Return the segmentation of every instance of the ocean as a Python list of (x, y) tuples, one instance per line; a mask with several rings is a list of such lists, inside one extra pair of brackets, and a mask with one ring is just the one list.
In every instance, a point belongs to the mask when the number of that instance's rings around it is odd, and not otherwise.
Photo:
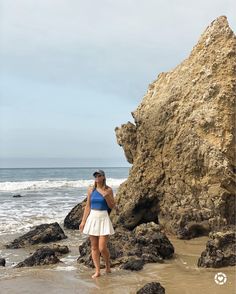
[[(63, 224), (64, 219), (71, 209), (85, 198), (88, 186), (93, 184), (93, 179), (92, 172), (98, 168), (22, 168), (0, 169), (0, 235), (6, 234), (25, 233), (33, 226), (45, 223), (57, 222)], [(101, 168), (105, 171), (107, 179), (107, 184), (112, 187), (115, 193), (120, 184), (127, 179), (129, 168), (113, 168)], [(16, 198), (12, 196), (19, 194), (23, 197)]]

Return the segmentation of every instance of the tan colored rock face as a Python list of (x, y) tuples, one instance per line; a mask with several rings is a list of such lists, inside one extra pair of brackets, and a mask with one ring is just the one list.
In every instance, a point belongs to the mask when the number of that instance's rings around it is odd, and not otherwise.
[[(150, 221), (161, 222), (170, 230), (181, 237), (190, 237), (224, 225), (235, 224), (235, 180), (234, 173), (236, 165), (235, 158), (235, 112), (236, 82), (236, 38), (229, 26), (226, 17), (222, 16), (216, 19), (205, 31), (187, 59), (170, 72), (159, 74), (158, 78), (149, 86), (148, 90), (141, 103), (133, 114), (135, 125), (130, 123), (116, 129), (117, 141), (123, 148), (128, 161), (133, 164), (128, 180), (120, 186), (116, 199), (121, 212), (117, 215), (113, 212), (111, 216), (116, 225), (121, 224), (130, 229), (141, 223)], [(188, 226), (190, 222), (195, 231), (192, 231)]]

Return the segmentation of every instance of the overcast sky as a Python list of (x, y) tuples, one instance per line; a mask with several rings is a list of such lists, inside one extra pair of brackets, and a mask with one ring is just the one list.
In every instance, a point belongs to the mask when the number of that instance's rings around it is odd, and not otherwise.
[(128, 164), (123, 153), (123, 149), (117, 145), (114, 128), (128, 121), (133, 121), (130, 112), (136, 109), (146, 91), (148, 86), (160, 72), (171, 70), (187, 57), (203, 31), (214, 19), (221, 15), (226, 15), (232, 29), (236, 32), (236, 0), (200, 0), (196, 1), (182, 0), (98, 0), (0, 0), (0, 130), (1, 134), (0, 151), (0, 166), (18, 167), (37, 166), (124, 166)]

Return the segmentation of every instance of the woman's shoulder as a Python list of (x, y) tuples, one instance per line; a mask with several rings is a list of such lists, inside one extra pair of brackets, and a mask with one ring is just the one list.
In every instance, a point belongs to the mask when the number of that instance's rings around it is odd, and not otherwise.
[(113, 191), (111, 187), (107, 185), (106, 186), (106, 190), (111, 191)]

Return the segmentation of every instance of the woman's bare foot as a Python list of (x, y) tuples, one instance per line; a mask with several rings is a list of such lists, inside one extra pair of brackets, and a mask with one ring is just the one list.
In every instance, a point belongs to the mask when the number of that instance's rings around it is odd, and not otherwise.
[(106, 274), (111, 273), (111, 269), (110, 268), (106, 268), (105, 272)]
[(96, 278), (100, 276), (100, 272), (95, 272), (92, 276), (92, 278)]

